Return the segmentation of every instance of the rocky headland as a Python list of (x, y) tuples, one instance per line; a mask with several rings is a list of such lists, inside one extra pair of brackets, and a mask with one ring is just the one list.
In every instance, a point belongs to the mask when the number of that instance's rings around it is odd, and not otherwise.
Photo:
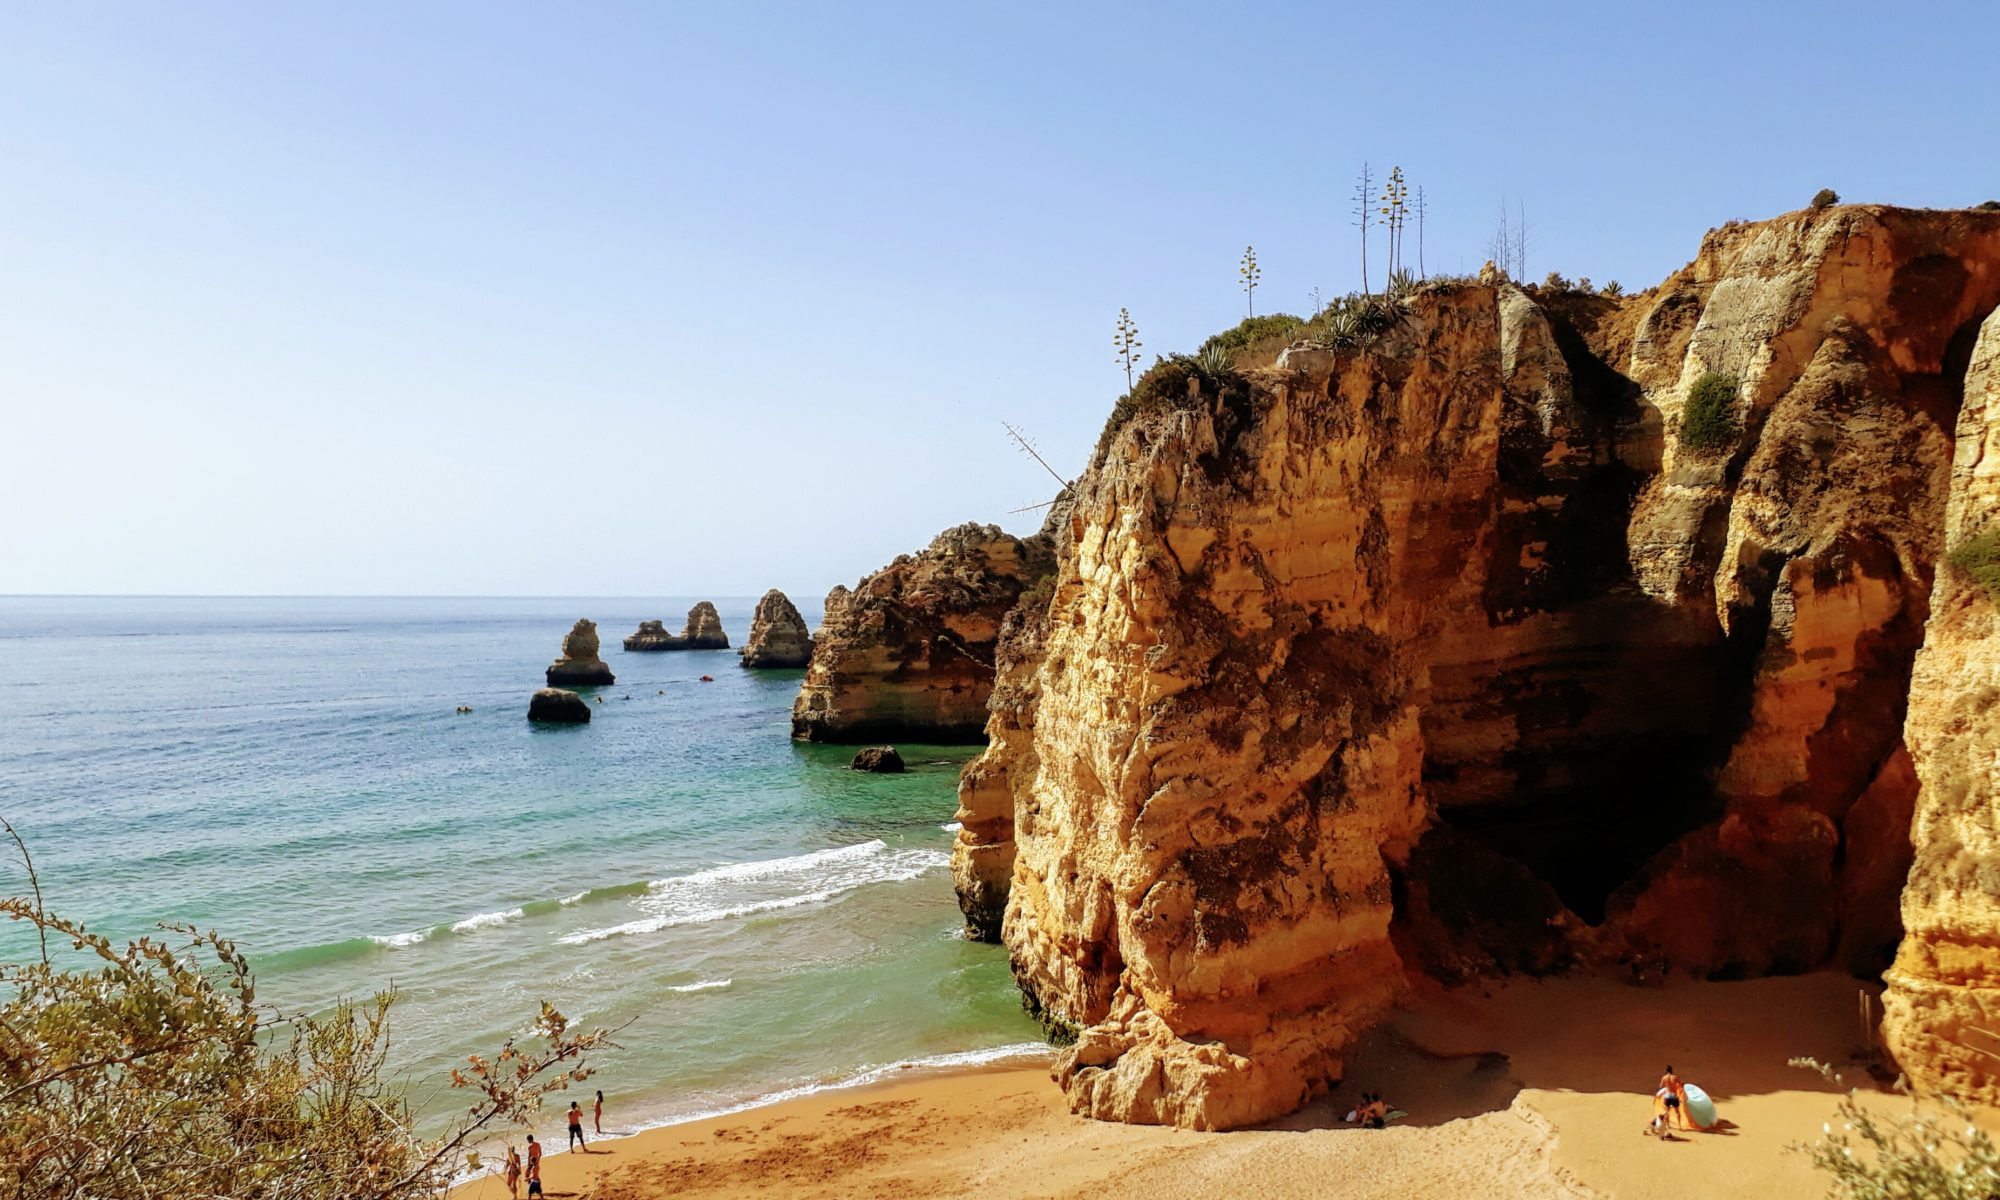
[(615, 677), (608, 666), (600, 657), (600, 644), (595, 623), (587, 619), (579, 619), (563, 640), (561, 656), (546, 669), (548, 687), (609, 685), (615, 682)]
[(793, 709), (793, 737), (808, 741), (853, 743), (902, 740), (950, 743), (981, 741), (994, 677), (994, 657), (1002, 620), (1022, 596), (1053, 573), (1055, 559), (1050, 537), (1017, 538), (992, 525), (966, 524), (942, 532), (923, 552), (902, 556), (849, 589), (837, 586), (827, 597), (822, 625), (814, 636), (811, 660)]
[(811, 658), (813, 641), (805, 622), (795, 606), (782, 591), (773, 588), (761, 598), (754, 613), (749, 636), (741, 652), (741, 663), (746, 669), (794, 669), (807, 666)]
[(728, 649), (729, 641), (713, 603), (703, 600), (689, 610), (682, 634), (669, 634), (660, 620), (643, 620), (635, 633), (623, 638), (623, 648), (629, 652), (641, 652)]
[(1450, 981), (1662, 956), (1678, 971), (1717, 979), (1839, 966), (1868, 977), (1891, 963), (1886, 1034), (1912, 1077), (1990, 1099), (1999, 1076), (1976, 1045), (2000, 996), (1999, 633), (1994, 597), (1963, 563), (1992, 562), (2000, 470), (1987, 453), (2000, 384), (2000, 214), (1843, 206), (1713, 230), (1688, 268), (1634, 296), (1456, 279), (1425, 285), (1379, 307), (1369, 328), (1241, 349), (1231, 370), (1183, 359), (1161, 363), (1121, 406), (1049, 536), (1054, 578), (980, 620), (994, 644), (976, 672), (947, 665), (909, 615), (918, 579), (991, 575), (990, 535), (945, 540), (833, 597), (794, 725), (803, 736), (983, 696), (989, 747), (964, 773), (954, 874), (971, 931), (1004, 942), (1029, 1005), (1074, 1042), (1055, 1067), (1073, 1110), (1101, 1118), (1217, 1129), (1291, 1112), (1338, 1079), (1357, 1035), (1396, 1005), (1416, 972)]

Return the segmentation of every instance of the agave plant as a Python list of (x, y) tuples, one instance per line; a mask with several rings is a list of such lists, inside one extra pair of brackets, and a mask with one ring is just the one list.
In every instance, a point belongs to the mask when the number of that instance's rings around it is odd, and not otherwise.
[(1329, 308), (1324, 324), (1323, 340), (1331, 347), (1346, 347), (1354, 345), (1359, 341), (1364, 331), (1362, 326), (1361, 311), (1356, 304), (1342, 302)]
[(1220, 345), (1208, 345), (1195, 356), (1195, 367), (1200, 374), (1209, 379), (1220, 379), (1235, 373), (1234, 353)]
[(1387, 298), (1393, 301), (1402, 301), (1413, 293), (1419, 282), (1414, 274), (1404, 269), (1398, 268), (1390, 273), (1385, 293)]

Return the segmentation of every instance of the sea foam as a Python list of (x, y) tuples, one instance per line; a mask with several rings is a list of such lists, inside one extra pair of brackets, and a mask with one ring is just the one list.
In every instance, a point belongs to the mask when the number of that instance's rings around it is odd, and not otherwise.
[(933, 849), (891, 850), (881, 839), (784, 858), (723, 865), (681, 876), (654, 881), (633, 904), (643, 915), (619, 924), (576, 931), (557, 938), (561, 944), (578, 945), (623, 935), (651, 933), (670, 928), (729, 920), (821, 904), (868, 885), (911, 880), (949, 864), (949, 855)]
[(456, 933), (466, 933), (484, 928), (501, 925), (526, 915), (525, 910), (519, 906), (509, 910), (477, 914), (454, 923), (449, 926), (450, 931)]

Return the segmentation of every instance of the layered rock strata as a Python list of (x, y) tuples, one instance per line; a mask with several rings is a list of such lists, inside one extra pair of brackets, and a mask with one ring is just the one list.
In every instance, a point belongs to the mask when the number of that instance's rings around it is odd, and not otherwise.
[(837, 586), (827, 597), (823, 622), (814, 637), (811, 660), (793, 709), (793, 737), (818, 742), (906, 741), (960, 743), (981, 739), (994, 678), (994, 651), (1002, 620), (1022, 594), (1052, 572), (1054, 557), (1046, 537), (1017, 538), (992, 525), (967, 524), (943, 532), (922, 553), (902, 556), (849, 589)]
[[(1921, 792), (1912, 835), (1916, 854), (1901, 908), (1907, 932), (1887, 979), (1884, 1034), (1897, 1061), (1920, 1087), (1945, 1090), (1984, 1104), (2000, 1103), (2000, 896), (2000, 592), (1956, 564), (1940, 570), (1921, 651), (1916, 659), (1904, 732)], [(1987, 318), (1976, 346), (1956, 427), (1957, 440), (1945, 517), (1946, 548), (1963, 550), (2000, 534), (2000, 311)]]
[(729, 642), (714, 604), (702, 600), (690, 609), (682, 634), (669, 634), (661, 621), (653, 620), (642, 621), (637, 631), (623, 640), (624, 649), (631, 652), (728, 649)]
[(546, 681), (551, 688), (562, 686), (600, 686), (615, 683), (615, 677), (606, 663), (599, 657), (600, 645), (595, 623), (587, 619), (579, 619), (563, 640), (561, 656), (546, 669)]
[[(1370, 346), (1336, 352), (1299, 347), (1244, 378), (1195, 378), (1111, 431), (1056, 539), (1061, 564), (1048, 598), (1009, 620), (984, 754), (962, 777), (954, 875), (973, 932), (1001, 935), (1032, 1008), (1080, 1035), (1056, 1069), (1075, 1109), (1094, 1116), (1219, 1128), (1284, 1113), (1336, 1078), (1351, 1035), (1393, 1001), (1407, 965), (1449, 978), (1662, 951), (1680, 969), (1718, 976), (1842, 964), (1877, 970), (1900, 927), (1892, 901), (1926, 750), (1902, 755), (1904, 705), (1938, 556), (1955, 423), (1964, 463), (1963, 386), (1979, 321), (2000, 303), (2000, 216), (1846, 207), (1713, 231), (1694, 263), (1654, 291), (1621, 299), (1470, 283), (1422, 290)], [(1723, 380), (1733, 435), (1696, 450), (1679, 437), (1689, 395), (1711, 376)], [(1939, 926), (1941, 946), (1989, 918), (1962, 904)], [(1908, 978), (1970, 980), (1960, 967)]]
[(763, 596), (755, 610), (748, 639), (740, 654), (743, 667), (757, 669), (799, 668), (809, 665), (812, 651), (812, 639), (803, 618), (790, 600), (780, 590), (772, 589)]

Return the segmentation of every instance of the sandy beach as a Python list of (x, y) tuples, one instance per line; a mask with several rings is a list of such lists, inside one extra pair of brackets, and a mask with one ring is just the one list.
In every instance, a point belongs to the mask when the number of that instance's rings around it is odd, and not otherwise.
[[(546, 1194), (633, 1200), (693, 1195), (1076, 1197), (1125, 1194), (1155, 1197), (1380, 1195), (1679, 1198), (1694, 1194), (1808, 1198), (1824, 1195), (1825, 1183), (1789, 1145), (1813, 1138), (1833, 1113), (1838, 1091), (1785, 1060), (1802, 1055), (1842, 1063), (1863, 1049), (1854, 979), (1825, 974), (1734, 983), (1679, 982), (1647, 989), (1608, 979), (1572, 979), (1427, 993), (1357, 1049), (1344, 1084), (1324, 1100), (1270, 1127), (1217, 1134), (1097, 1123), (1071, 1116), (1044, 1069), (1015, 1067), (962, 1072), (832, 1091), (722, 1117), (599, 1141), (591, 1154), (557, 1154), (544, 1162)], [(1642, 1136), (1651, 1085), (1668, 1062), (1715, 1097), (1727, 1127), (1663, 1140)], [(1381, 1132), (1348, 1127), (1339, 1118), (1363, 1088), (1382, 1092), (1411, 1117)], [(507, 1194), (497, 1177), (460, 1187), (457, 1200), (494, 1200)], [(543, 1140), (561, 1146), (560, 1116), (552, 1116)]]

